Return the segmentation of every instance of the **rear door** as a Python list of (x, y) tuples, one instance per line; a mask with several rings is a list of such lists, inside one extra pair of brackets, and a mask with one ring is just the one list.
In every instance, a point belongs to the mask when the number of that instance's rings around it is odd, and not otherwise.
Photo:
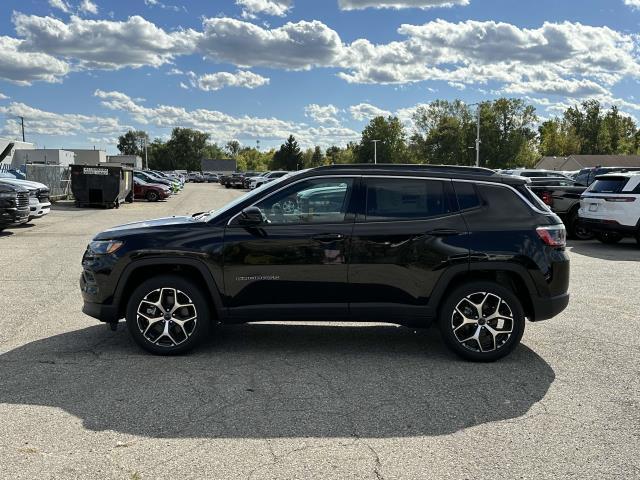
[(466, 242), (466, 226), (458, 210), (450, 180), (386, 177), (363, 177), (363, 207), (356, 220), (353, 233), (349, 274), (351, 297), (350, 309), (353, 316), (368, 319), (387, 319), (397, 317), (428, 316), (427, 305), (434, 287), (447, 267), (458, 264), (461, 268), (467, 268), (469, 251)]

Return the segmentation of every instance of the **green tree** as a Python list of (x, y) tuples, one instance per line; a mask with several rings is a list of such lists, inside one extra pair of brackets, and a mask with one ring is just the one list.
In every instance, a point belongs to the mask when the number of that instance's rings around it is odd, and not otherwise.
[(149, 138), (146, 132), (135, 130), (129, 130), (123, 135), (119, 137), (117, 147), (121, 154), (126, 155), (136, 155), (144, 157), (144, 149), (145, 141), (149, 143)]
[(311, 167), (318, 167), (323, 165), (324, 163), (324, 156), (320, 147), (319, 146), (315, 146), (311, 160)]
[(279, 169), (291, 171), (299, 169), (302, 164), (302, 154), (294, 136), (290, 135), (287, 140), (274, 155), (273, 160), (273, 166), (275, 169)]
[(236, 140), (232, 140), (226, 143), (225, 149), (228, 153), (233, 158), (237, 157), (240, 152), (242, 148), (241, 143)]
[[(406, 136), (403, 125), (397, 117), (391, 117), (385, 118), (380, 116), (371, 120), (369, 124), (363, 129), (361, 142), (357, 148), (356, 153), (359, 162), (364, 163), (374, 163), (374, 154), (377, 150), (377, 163), (402, 163), (406, 161), (407, 157), (407, 153)], [(379, 140), (375, 148), (373, 140)]]

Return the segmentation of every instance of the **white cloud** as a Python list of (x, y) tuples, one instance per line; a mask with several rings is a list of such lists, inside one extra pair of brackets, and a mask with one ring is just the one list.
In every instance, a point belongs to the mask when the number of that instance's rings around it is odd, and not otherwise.
[[(31, 134), (60, 136), (97, 135), (110, 136), (115, 139), (119, 135), (131, 127), (121, 124), (117, 118), (113, 117), (75, 114), (55, 113), (35, 108), (20, 102), (13, 102), (6, 106), (0, 106), (0, 113), (14, 117), (23, 116)], [(7, 135), (15, 135), (18, 131), (19, 126), (17, 120), (9, 119), (5, 123), (1, 133)]]
[(253, 19), (259, 14), (263, 14), (282, 17), (287, 15), (292, 5), (292, 0), (236, 0), (236, 4), (243, 8), (242, 15), (244, 18)]
[(25, 39), (19, 48), (24, 51), (44, 53), (78, 61), (81, 68), (119, 69), (124, 67), (159, 66), (170, 61), (177, 55), (193, 53), (196, 33), (191, 30), (185, 30), (168, 33), (140, 16), (132, 16), (126, 21), (88, 20), (72, 16), (68, 24), (54, 18), (15, 13), (13, 19), (17, 34)]
[(439, 7), (468, 6), (471, 0), (338, 0), (339, 6), (342, 10), (357, 10), (369, 8), (382, 9), (400, 9), (413, 8), (426, 9)]
[(168, 105), (161, 105), (151, 108), (139, 104), (122, 92), (95, 90), (95, 96), (101, 99), (104, 107), (115, 111), (126, 112), (139, 124), (169, 129), (177, 126), (195, 128), (212, 134), (212, 140), (221, 143), (234, 139), (270, 141), (281, 142), (292, 133), (304, 148), (315, 145), (328, 146), (335, 144), (339, 145), (360, 139), (360, 134), (350, 129), (339, 126), (329, 126), (311, 127), (303, 123), (287, 121), (275, 118), (243, 116), (236, 117), (219, 111), (204, 109), (188, 110), (183, 107)]
[(69, 65), (65, 62), (57, 59), (45, 53), (37, 52), (22, 52), (20, 48), (23, 42), (20, 40), (4, 36), (0, 36), (0, 78), (12, 82), (23, 85), (28, 85), (35, 81), (56, 82), (69, 72)]
[(376, 117), (382, 116), (385, 117), (392, 115), (390, 111), (381, 109), (373, 105), (366, 103), (362, 103), (349, 107), (349, 111), (353, 119), (360, 121), (368, 121)]
[(624, 0), (624, 4), (631, 7), (635, 9), (640, 9), (640, 0)]
[(65, 13), (70, 13), (71, 10), (69, 4), (64, 0), (49, 0), (49, 5), (53, 8), (59, 9)]
[(231, 63), (241, 67), (263, 66), (295, 70), (308, 69), (314, 66), (326, 66), (336, 64), (342, 52), (342, 43), (337, 33), (319, 21), (288, 23), (280, 27), (272, 29), (264, 28), (251, 23), (229, 18), (210, 18), (203, 21), (204, 32), (199, 44), (199, 49), (207, 56), (216, 60)]
[(6, 100), (10, 98), (10, 97), (0, 92), (0, 100)]
[(97, 15), (99, 10), (98, 7), (93, 1), (89, 0), (82, 0), (82, 1), (79, 6), (79, 11), (80, 11), (87, 14)]
[(569, 79), (567, 80), (559, 78), (560, 79), (531, 81), (511, 84), (504, 89), (505, 92), (513, 94), (523, 94), (531, 92), (546, 95), (556, 95), (568, 97), (575, 97), (579, 98), (609, 93), (606, 88), (590, 80), (585, 79), (581, 80)]
[(305, 107), (305, 116), (312, 119), (318, 123), (328, 125), (336, 126), (340, 125), (340, 121), (337, 118), (338, 113), (339, 115), (340, 110), (332, 104), (326, 105), (310, 104)]
[(187, 90), (189, 89), (189, 86), (184, 83), (185, 82), (180, 82), (179, 84), (180, 88)]
[(208, 91), (215, 91), (227, 87), (238, 87), (252, 89), (269, 84), (270, 79), (249, 71), (244, 71), (240, 70), (235, 73), (225, 72), (219, 72), (212, 74), (203, 75), (197, 78), (196, 83), (201, 90)]

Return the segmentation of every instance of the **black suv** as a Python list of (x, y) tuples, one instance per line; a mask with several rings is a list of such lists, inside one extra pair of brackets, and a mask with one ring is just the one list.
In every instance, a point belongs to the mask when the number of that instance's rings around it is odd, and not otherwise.
[(522, 339), (526, 318), (535, 321), (551, 318), (568, 306), (569, 260), (565, 250), (565, 230), (559, 218), (529, 191), (523, 178), (499, 175), (483, 168), (403, 165), (339, 165), (292, 173), (244, 195), (221, 209), (188, 217), (174, 217), (129, 224), (99, 233), (85, 250), (81, 283), (85, 313), (114, 326), (123, 316), (136, 342), (154, 354), (174, 354), (189, 350), (204, 338), (214, 322), (239, 323), (254, 321), (359, 321), (386, 322), (421, 328), (437, 321), (446, 344), (459, 355), (470, 360), (495, 360), (509, 353)]

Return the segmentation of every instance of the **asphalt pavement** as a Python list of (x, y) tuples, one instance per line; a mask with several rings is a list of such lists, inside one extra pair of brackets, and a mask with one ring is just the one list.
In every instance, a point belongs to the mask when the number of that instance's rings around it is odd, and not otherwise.
[(189, 184), (183, 192), (165, 202), (125, 205), (118, 210), (78, 209), (65, 202), (54, 205), (51, 215), (0, 235), (0, 478), (239, 479), (475, 479), (640, 478), (640, 248), (630, 240), (610, 247), (594, 242), (570, 242), (572, 299), (567, 310), (553, 320), (528, 325), (521, 346), (507, 358), (493, 364), (473, 364), (460, 360), (444, 349), (436, 330), (413, 330), (392, 325), (275, 323), (220, 327), (207, 344), (190, 355), (168, 358), (149, 356), (135, 345), (122, 325), (117, 332), (82, 314), (78, 280), (82, 253), (94, 233), (114, 225), (155, 217), (186, 214), (218, 207), (242, 193), (212, 184)]

